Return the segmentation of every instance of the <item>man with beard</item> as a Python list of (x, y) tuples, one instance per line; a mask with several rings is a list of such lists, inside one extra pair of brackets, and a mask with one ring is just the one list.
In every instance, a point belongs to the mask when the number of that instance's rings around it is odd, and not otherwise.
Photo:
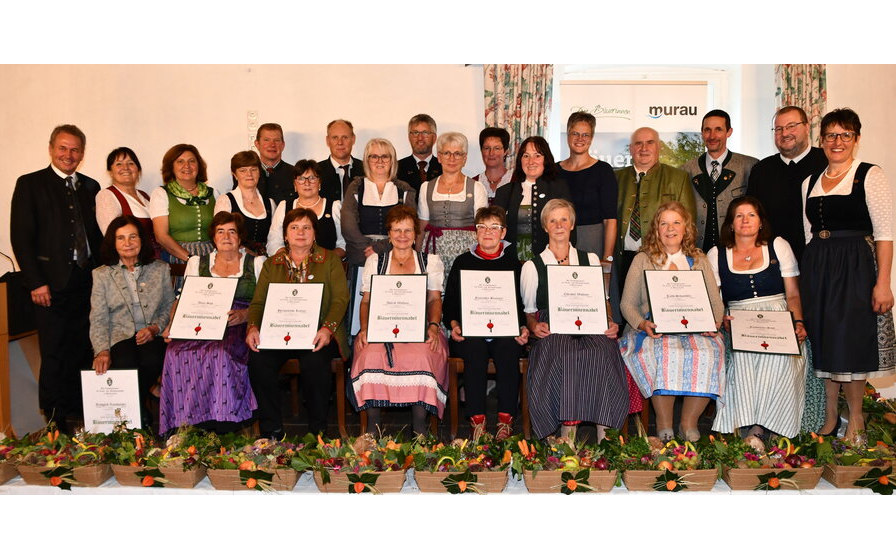
[(398, 161), (398, 178), (408, 183), (418, 193), (422, 184), (442, 174), (442, 166), (434, 156), (432, 150), (436, 141), (437, 131), (436, 123), (432, 117), (426, 114), (418, 114), (411, 118), (408, 125), (408, 138), (412, 150), (412, 154)]

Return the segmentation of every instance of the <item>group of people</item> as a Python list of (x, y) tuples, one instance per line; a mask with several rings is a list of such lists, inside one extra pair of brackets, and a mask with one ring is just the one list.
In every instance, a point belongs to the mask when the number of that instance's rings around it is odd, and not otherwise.
[[(510, 135), (501, 128), (485, 128), (478, 138), (485, 169), (476, 179), (465, 174), (469, 140), (457, 131), (439, 134), (430, 115), (415, 115), (407, 126), (412, 155), (399, 160), (389, 139), (368, 140), (361, 160), (351, 156), (355, 138), (352, 123), (335, 119), (326, 129), (330, 158), (286, 164), (281, 158), (285, 144), (281, 125), (266, 123), (257, 130), (256, 151), (240, 151), (231, 158), (233, 190), (216, 198), (207, 181), (207, 166), (195, 146), (178, 143), (162, 157), (162, 184), (149, 195), (138, 189), (142, 167), (134, 151), (123, 146), (108, 154), (108, 188), (77, 172), (87, 140), (75, 125), (58, 126), (49, 138), (50, 168), (20, 177), (12, 199), (12, 244), (36, 306), (41, 348), (40, 404), (47, 418), (62, 424), (79, 413), (78, 371), (91, 355), (97, 375), (113, 369), (138, 369), (141, 402), (158, 397), (162, 433), (188, 423), (217, 431), (233, 431), (256, 419), (263, 435), (283, 436), (278, 371), (288, 358), (299, 359), (310, 432), (326, 431), (332, 385), (331, 360), (349, 360), (348, 399), (367, 414), (367, 431), (382, 427), (382, 408), (412, 407), (412, 430), (423, 434), (429, 414), (441, 417), (447, 400), (447, 356), (463, 358), (466, 409), (474, 437), (486, 433), (486, 371), (491, 358), (497, 371), (498, 438), (509, 437), (517, 414), (521, 356), (529, 351), (528, 394), (535, 436), (571, 435), (581, 421), (616, 428), (648, 398), (655, 411), (658, 438), (675, 438), (674, 403), (683, 396), (678, 434), (692, 442), (699, 438), (698, 420), (710, 401), (717, 401), (714, 431), (794, 435), (802, 429), (830, 433), (839, 428), (838, 395), (842, 389), (849, 407), (847, 436), (857, 436), (863, 428), (861, 405), (865, 379), (893, 372), (896, 356), (891, 308), (892, 218), (890, 187), (881, 169), (856, 158), (862, 123), (851, 109), (836, 109), (822, 119), (820, 148), (810, 147), (808, 119), (799, 107), (784, 107), (775, 114), (773, 133), (779, 153), (759, 161), (726, 149), (732, 130), (729, 114), (716, 109), (703, 116), (701, 132), (707, 152), (678, 169), (659, 162), (661, 139), (655, 130), (641, 127), (630, 136), (631, 166), (616, 170), (589, 155), (597, 121), (587, 112), (572, 113), (566, 124), (569, 157), (557, 163), (544, 137), (524, 138), (509, 166)], [(552, 334), (548, 305), (548, 266), (601, 266), (606, 281), (608, 329), (600, 335)], [(417, 343), (370, 343), (367, 331), (373, 275), (426, 274), (426, 341)], [(644, 272), (654, 270), (701, 270), (717, 328), (698, 334), (659, 334), (651, 316)], [(323, 283), (321, 310), (311, 351), (259, 349), (261, 323), (270, 283)], [(491, 338), (465, 337), (461, 309), (461, 271), (512, 271), (516, 287), (518, 334)], [(170, 340), (169, 329), (184, 276), (238, 278), (236, 294), (222, 341)], [(801, 355), (754, 354), (730, 350), (728, 309), (790, 311)]]

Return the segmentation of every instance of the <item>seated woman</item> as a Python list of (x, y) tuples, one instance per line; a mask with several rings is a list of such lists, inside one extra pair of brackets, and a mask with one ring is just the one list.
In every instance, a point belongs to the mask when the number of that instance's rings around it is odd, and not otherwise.
[(658, 436), (663, 442), (673, 439), (673, 412), (675, 396), (684, 395), (679, 435), (690, 441), (697, 441), (701, 436), (696, 423), (711, 398), (716, 399), (723, 395), (725, 375), (725, 350), (723, 338), (717, 333), (689, 334), (655, 334), (656, 324), (651, 321), (644, 270), (702, 270), (717, 327), (721, 325), (724, 309), (709, 263), (702, 251), (695, 246), (696, 229), (688, 211), (679, 202), (669, 201), (658, 208), (641, 248), (634, 258), (626, 279), (621, 302), (621, 312), (628, 324), (620, 343), (623, 359), (645, 398), (649, 397), (655, 410)]
[[(415, 433), (425, 433), (427, 412), (442, 417), (447, 396), (447, 344), (438, 323), (442, 310), (441, 293), (444, 276), (441, 259), (429, 258), (413, 249), (414, 243), (420, 232), (419, 221), (413, 207), (398, 205), (389, 211), (384, 220), (390, 246), (381, 254), (372, 254), (367, 258), (362, 275), (360, 314), (360, 330), (355, 338), (349, 397), (356, 409), (367, 411), (367, 432), (378, 433), (381, 408), (412, 406), (412, 426)], [(427, 340), (421, 343), (368, 343), (367, 336), (371, 278), (375, 274), (427, 274)]]
[(816, 381), (814, 425), (807, 426), (806, 432), (818, 430), (824, 418), (824, 385), (810, 372), (806, 337), (798, 281), (799, 271), (796, 259), (788, 243), (781, 237), (772, 238), (769, 223), (761, 203), (752, 196), (735, 198), (729, 206), (721, 231), (720, 240), (725, 249), (712, 248), (706, 254), (728, 309), (767, 311), (791, 311), (794, 322), (794, 330), (799, 342), (804, 343), (802, 356), (733, 351), (727, 366), (725, 402), (718, 410), (712, 430), (729, 433), (742, 426), (749, 429), (749, 435), (762, 436), (765, 429), (791, 438), (800, 432), (808, 380)]
[[(135, 216), (125, 215), (112, 219), (106, 231), (100, 253), (104, 265), (93, 270), (90, 318), (90, 338), (95, 355), (92, 367), (101, 375), (111, 368), (137, 370), (141, 406), (145, 403), (150, 387), (161, 374), (165, 345), (158, 335), (168, 325), (170, 308), (174, 300), (174, 295), (168, 265), (154, 257), (154, 250), (147, 232)], [(148, 410), (142, 410), (143, 428), (149, 428)]]
[(215, 213), (222, 212), (235, 212), (243, 216), (246, 232), (245, 246), (255, 255), (265, 255), (268, 235), (271, 225), (273, 210), (273, 201), (261, 194), (258, 188), (262, 171), (260, 158), (256, 152), (249, 150), (236, 153), (231, 159), (231, 170), (234, 186), (233, 190), (217, 198), (214, 209)]
[[(288, 359), (298, 359), (301, 367), (301, 380), (307, 403), (309, 432), (317, 435), (326, 431), (330, 397), (332, 393), (332, 375), (329, 364), (335, 356), (348, 357), (348, 349), (345, 326), (343, 321), (348, 303), (348, 293), (345, 275), (338, 255), (317, 245), (315, 240), (319, 224), (315, 212), (307, 208), (297, 208), (286, 213), (281, 230), (286, 243), (286, 251), (276, 253), (266, 261), (257, 282), (256, 291), (249, 308), (246, 342), (252, 353), (249, 358), (249, 376), (258, 406), (256, 416), (262, 434), (273, 439), (282, 439), (284, 432), (280, 409), (279, 370)], [(312, 350), (259, 350), (260, 332), (269, 285), (273, 283), (303, 283), (307, 282), (322, 283), (323, 287), (320, 315), (317, 322), (319, 326)]]
[(570, 242), (570, 236), (575, 224), (575, 211), (571, 202), (563, 199), (554, 199), (545, 204), (541, 214), (541, 224), (548, 237), (547, 248), (523, 265), (521, 276), (521, 291), (529, 332), (540, 339), (532, 346), (527, 380), (529, 407), (533, 431), (538, 439), (551, 435), (562, 424), (560, 436), (574, 438), (576, 426), (583, 421), (598, 424), (598, 438), (602, 440), (605, 426), (620, 428), (629, 410), (628, 385), (616, 341), (619, 326), (610, 319), (608, 330), (602, 335), (577, 336), (551, 333), (548, 311), (547, 265), (601, 266), (599, 256), (577, 250)]
[(154, 256), (158, 259), (160, 249), (155, 240), (152, 220), (150, 216), (148, 206), (150, 198), (148, 194), (137, 188), (142, 174), (142, 168), (136, 154), (129, 147), (118, 147), (107, 155), (107, 170), (110, 174), (111, 184), (108, 188), (101, 190), (96, 196), (96, 219), (101, 231), (105, 232), (115, 217), (126, 215), (131, 215), (137, 218), (152, 245)]
[(160, 433), (165, 433), (184, 424), (193, 425), (220, 433), (232, 432), (239, 429), (257, 407), (250, 385), (247, 370), (249, 350), (245, 342), (248, 305), (255, 291), (256, 281), (266, 258), (248, 256), (239, 249), (245, 234), (242, 215), (235, 213), (222, 212), (215, 215), (209, 227), (208, 236), (213, 239), (216, 251), (208, 255), (191, 257), (187, 263), (185, 276), (226, 277), (239, 279), (232, 308), (228, 313), (228, 326), (222, 340), (170, 340), (165, 359), (162, 383), (160, 413)]
[(442, 175), (422, 184), (418, 198), (418, 213), (424, 233), (418, 240), (418, 244), (426, 254), (439, 254), (446, 271), (450, 269), (455, 258), (469, 249), (477, 240), (473, 225), (476, 211), (488, 205), (488, 198), (484, 185), (464, 175), (462, 170), (467, 160), (468, 141), (462, 133), (448, 132), (439, 136), (436, 146), (439, 160), (443, 171)]
[(290, 210), (302, 208), (310, 210), (316, 215), (315, 238), (315, 246), (334, 252), (339, 259), (345, 257), (345, 242), (341, 230), (341, 214), (342, 202), (338, 200), (331, 200), (321, 195), (320, 169), (316, 161), (307, 159), (297, 161), (294, 167), (294, 186), (297, 198), (280, 202), (276, 208), (267, 241), (267, 254), (272, 255), (284, 247), (283, 224), (284, 217)]
[[(464, 383), (466, 398), (466, 409), (470, 419), (473, 439), (477, 441), (486, 431), (486, 386), (487, 368), (489, 357), (494, 361), (496, 370), (498, 401), (498, 420), (496, 439), (503, 440), (512, 434), (513, 418), (517, 412), (520, 373), (519, 360), (521, 346), (527, 344), (529, 332), (526, 326), (522, 302), (519, 296), (519, 278), (521, 266), (514, 251), (508, 249), (511, 245), (503, 240), (506, 233), (506, 214), (502, 207), (492, 206), (479, 209), (476, 213), (475, 220), (477, 243), (466, 252), (456, 258), (447, 279), (443, 307), (443, 322), (451, 334), (450, 346), (452, 355), (464, 358)], [(464, 338), (461, 317), (461, 285), (460, 278), (462, 270), (493, 271), (514, 271), (517, 300), (519, 337)]]

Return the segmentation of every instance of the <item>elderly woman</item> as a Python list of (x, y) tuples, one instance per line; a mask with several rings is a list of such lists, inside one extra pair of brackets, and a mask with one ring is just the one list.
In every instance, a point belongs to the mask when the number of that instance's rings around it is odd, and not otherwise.
[[(155, 259), (149, 236), (138, 218), (128, 215), (115, 217), (108, 225), (100, 252), (103, 265), (93, 271), (90, 318), (90, 340), (95, 353), (93, 367), (99, 375), (111, 369), (137, 369), (138, 383), (141, 404), (145, 402), (150, 387), (161, 374), (165, 347), (158, 335), (168, 325), (170, 308), (174, 298), (168, 265)], [(143, 410), (144, 424), (148, 418), (148, 411)]]
[(470, 249), (470, 245), (477, 241), (473, 224), (476, 211), (488, 205), (488, 197), (484, 186), (463, 174), (462, 170), (466, 162), (468, 143), (465, 135), (455, 132), (448, 132), (439, 136), (436, 144), (439, 163), (442, 167), (442, 175), (421, 185), (418, 200), (418, 215), (425, 234), (416, 240), (426, 254), (437, 254), (441, 257), (445, 271), (449, 270), (456, 256)]
[[(414, 209), (405, 205), (399, 205), (390, 210), (385, 219), (388, 236), (389, 247), (383, 254), (371, 254), (366, 261), (362, 277), (360, 313), (361, 328), (354, 340), (354, 358), (351, 370), (352, 390), (349, 395), (356, 409), (367, 411), (367, 432), (377, 433), (380, 426), (380, 408), (412, 406), (412, 426), (415, 433), (425, 433), (427, 412), (442, 417), (447, 395), (447, 344), (439, 325), (442, 310), (441, 293), (444, 276), (441, 259), (431, 258), (414, 250), (414, 241), (421, 231), (420, 224)], [(417, 343), (368, 343), (367, 336), (371, 279), (374, 274), (427, 274), (427, 293), (426, 314), (428, 321), (426, 342)]]
[[(793, 317), (795, 334), (801, 344), (806, 338), (798, 281), (799, 271), (796, 259), (788, 243), (781, 237), (772, 238), (771, 228), (761, 203), (752, 196), (735, 198), (729, 206), (721, 230), (720, 240), (724, 249), (712, 248), (706, 253), (725, 303), (731, 310), (790, 311)], [(804, 407), (809, 369), (808, 350), (804, 345), (802, 355), (793, 356), (734, 351), (727, 365), (725, 403), (718, 410), (713, 427), (716, 432), (731, 433), (737, 428), (747, 428), (748, 435), (763, 436), (765, 429), (791, 438), (801, 431), (816, 431), (823, 420), (823, 410), (816, 410), (813, 418), (805, 418)], [(813, 398), (809, 403), (820, 403), (819, 399)]]
[[(256, 417), (259, 422), (261, 433), (273, 439), (282, 439), (284, 432), (280, 409), (279, 370), (288, 359), (298, 359), (302, 371), (301, 379), (307, 403), (309, 432), (315, 434), (325, 433), (332, 387), (331, 360), (337, 356), (347, 359), (348, 349), (345, 326), (343, 321), (348, 304), (348, 291), (340, 257), (334, 252), (317, 245), (316, 236), (320, 225), (315, 211), (309, 208), (295, 208), (286, 213), (281, 228), (287, 249), (269, 258), (262, 269), (249, 310), (246, 343), (253, 352), (249, 359), (249, 376), (258, 405)], [(260, 331), (269, 285), (273, 283), (304, 283), (309, 282), (324, 284), (317, 332), (311, 350), (259, 350)]]
[(385, 253), (390, 247), (385, 220), (387, 213), (400, 203), (416, 208), (416, 192), (406, 183), (395, 178), (398, 170), (395, 149), (387, 139), (373, 138), (365, 145), (363, 165), (364, 177), (355, 178), (349, 185), (343, 198), (341, 212), (341, 228), (346, 244), (346, 260), (350, 266), (349, 273), (350, 305), (352, 320), (349, 331), (353, 335), (358, 332), (360, 273), (370, 255)]
[(160, 414), (160, 433), (165, 433), (184, 424), (194, 425), (220, 433), (236, 431), (249, 419), (257, 405), (251, 389), (247, 371), (249, 349), (245, 342), (248, 306), (253, 294), (265, 257), (252, 257), (239, 249), (245, 234), (242, 215), (222, 212), (215, 215), (209, 227), (208, 236), (213, 239), (216, 251), (208, 255), (191, 257), (186, 266), (185, 276), (239, 278), (232, 307), (228, 314), (228, 325), (222, 340), (171, 340), (166, 353), (162, 382)]
[(486, 127), (480, 132), (479, 139), (480, 150), (485, 169), (475, 180), (485, 185), (490, 203), (494, 198), (498, 188), (511, 182), (514, 170), (506, 168), (506, 157), (509, 149), (510, 139), (509, 133), (505, 129), (493, 127)]
[(539, 339), (531, 349), (527, 382), (529, 406), (533, 430), (538, 438), (544, 438), (560, 428), (560, 436), (574, 439), (576, 426), (583, 421), (598, 424), (598, 439), (602, 439), (605, 427), (620, 428), (629, 410), (628, 384), (616, 342), (619, 326), (610, 320), (603, 335), (576, 336), (551, 333), (548, 309), (547, 265), (601, 266), (599, 258), (593, 253), (577, 250), (570, 242), (571, 233), (575, 226), (576, 214), (572, 203), (563, 199), (554, 199), (545, 204), (540, 217), (542, 227), (548, 236), (547, 248), (523, 265), (521, 276), (521, 292), (529, 332)]
[(567, 141), (571, 156), (559, 163), (559, 175), (568, 185), (578, 215), (577, 232), (577, 246), (581, 249), (599, 254), (605, 262), (611, 261), (614, 252), (617, 229), (616, 207), (618, 190), (617, 180), (611, 165), (593, 158), (589, 153), (595, 129), (595, 117), (587, 112), (574, 112), (569, 117), (567, 123)]
[(822, 433), (834, 432), (838, 422), (837, 404), (839, 389), (844, 392), (849, 410), (846, 438), (856, 439), (864, 429), (862, 403), (866, 379), (893, 374), (896, 357), (892, 311), (894, 299), (890, 286), (893, 251), (891, 186), (880, 167), (857, 159), (856, 155), (861, 133), (861, 123), (858, 114), (847, 108), (833, 110), (823, 117), (821, 125), (821, 145), (828, 160), (828, 166), (823, 173), (807, 178), (803, 185), (805, 205), (805, 235), (809, 242), (803, 255), (801, 280), (807, 330), (812, 343), (815, 374), (826, 381), (826, 418)]
[(320, 169), (317, 162), (307, 159), (297, 161), (294, 167), (294, 187), (298, 197), (291, 202), (284, 201), (277, 205), (267, 243), (268, 254), (272, 255), (284, 247), (283, 221), (285, 216), (290, 210), (303, 208), (311, 211), (316, 216), (315, 239), (316, 246), (334, 252), (339, 259), (345, 257), (345, 242), (341, 230), (341, 215), (342, 201), (332, 200), (321, 196), (321, 188)]
[(161, 259), (170, 263), (183, 264), (192, 256), (201, 256), (209, 254), (215, 248), (207, 233), (214, 214), (215, 201), (213, 189), (207, 185), (207, 165), (194, 146), (187, 144), (178, 144), (169, 149), (163, 157), (161, 172), (164, 185), (155, 189), (150, 197), (149, 210), (156, 239), (162, 248)]
[[(506, 214), (501, 207), (491, 206), (478, 209), (475, 219), (477, 242), (466, 252), (456, 258), (447, 279), (443, 307), (443, 322), (451, 336), (450, 346), (452, 355), (462, 357), (464, 361), (464, 382), (467, 412), (469, 416), (474, 441), (486, 433), (486, 374), (489, 357), (494, 361), (496, 370), (498, 401), (498, 419), (496, 439), (503, 440), (512, 434), (513, 419), (517, 410), (520, 371), (518, 361), (521, 351), (521, 346), (526, 344), (529, 335), (519, 293), (519, 278), (521, 266), (516, 254), (508, 249), (510, 244), (504, 240), (506, 233)], [(464, 338), (461, 311), (461, 285), (460, 278), (462, 270), (491, 271), (513, 271), (515, 280), (514, 284), (517, 300), (519, 337)]]
[(234, 212), (242, 215), (246, 232), (245, 245), (253, 255), (265, 255), (267, 242), (273, 210), (273, 201), (261, 195), (258, 188), (261, 172), (261, 161), (257, 153), (251, 150), (236, 153), (231, 159), (231, 173), (233, 177), (234, 189), (225, 195), (218, 198), (215, 204), (215, 214), (222, 212)]
[[(507, 240), (513, 245), (520, 261), (526, 261), (545, 250), (548, 242), (548, 235), (541, 227), (541, 214), (546, 203), (554, 199), (572, 200), (568, 187), (564, 181), (558, 177), (558, 172), (549, 146), (546, 140), (538, 135), (524, 140), (519, 149), (512, 182), (499, 188), (495, 196), (494, 203), (507, 211)], [(574, 231), (570, 239), (575, 240)]]
[(709, 262), (695, 243), (697, 234), (691, 216), (681, 203), (670, 201), (661, 205), (653, 218), (649, 232), (644, 237), (641, 249), (634, 258), (626, 279), (621, 302), (621, 312), (628, 324), (620, 343), (623, 359), (645, 398), (649, 397), (655, 410), (658, 436), (663, 442), (673, 439), (673, 409), (676, 396), (684, 395), (679, 434), (690, 441), (697, 441), (700, 436), (697, 424), (700, 415), (710, 400), (719, 398), (725, 387), (725, 351), (723, 338), (716, 333), (676, 335), (655, 333), (656, 324), (650, 320), (649, 305), (644, 271), (649, 270), (701, 270), (717, 326), (721, 325), (724, 309)]
[(142, 167), (134, 151), (127, 147), (118, 147), (107, 155), (107, 167), (112, 183), (109, 187), (100, 191), (96, 197), (96, 218), (101, 231), (105, 232), (113, 219), (119, 216), (134, 216), (140, 223), (142, 228), (146, 233), (152, 250), (155, 256), (159, 257), (159, 248), (153, 233), (153, 225), (148, 206), (150, 198), (148, 194), (137, 188), (142, 172)]

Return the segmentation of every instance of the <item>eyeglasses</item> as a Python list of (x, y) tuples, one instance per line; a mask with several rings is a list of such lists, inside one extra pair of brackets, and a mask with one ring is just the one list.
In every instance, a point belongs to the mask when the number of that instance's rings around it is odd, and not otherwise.
[(302, 176), (295, 178), (295, 182), (299, 184), (313, 184), (319, 182), (319, 177), (313, 175), (311, 176)]
[(478, 231), (484, 231), (489, 230), (493, 232), (498, 232), (506, 228), (499, 224), (476, 224), (475, 226)]
[(838, 137), (845, 143), (849, 142), (853, 140), (857, 137), (857, 133), (852, 131), (836, 133), (826, 133), (822, 135), (824, 142), (829, 143), (835, 143)]
[(800, 125), (807, 124), (807, 121), (801, 121), (799, 122), (795, 122), (787, 124), (783, 126), (777, 126), (770, 129), (776, 134), (781, 134), (785, 131), (790, 132), (795, 128)]
[(439, 153), (439, 155), (448, 159), (459, 159), (467, 155), (465, 154), (467, 153), (458, 151), (452, 152), (444, 151)]
[(380, 162), (378, 161), (386, 162), (391, 160), (391, 155), (387, 154), (380, 155), (376, 154), (372, 154), (368, 156), (368, 160), (375, 162)]
[(417, 137), (422, 136), (426, 137), (436, 134), (430, 131), (409, 131), (409, 135), (410, 135), (416, 138)]
[(568, 133), (568, 137), (575, 138), (573, 139), (578, 139), (580, 138), (584, 140), (588, 140), (592, 138), (593, 136), (592, 134), (588, 133), (581, 133), (574, 131)]

